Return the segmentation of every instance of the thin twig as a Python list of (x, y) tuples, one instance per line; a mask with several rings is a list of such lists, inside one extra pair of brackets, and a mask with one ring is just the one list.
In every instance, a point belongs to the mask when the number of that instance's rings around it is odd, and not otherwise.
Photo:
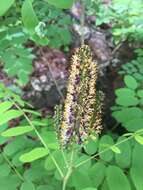
[(54, 76), (51, 68), (49, 63), (47, 59), (45, 59), (43, 55), (42, 48), (40, 51), (42, 55), (42, 59), (47, 63), (49, 71), (51, 75), (53, 81), (55, 85), (60, 96), (62, 100), (63, 103), (65, 99), (63, 94), (59, 87), (57, 82)]
[(69, 166), (69, 164), (66, 158), (63, 148), (61, 148), (61, 152), (65, 163), (67, 169)]
[(65, 178), (63, 180), (63, 185), (62, 190), (66, 190), (67, 183), (73, 171), (73, 163), (74, 153), (74, 149), (73, 147), (71, 154), (70, 163), (66, 176), (65, 174)]
[(85, 8), (83, 0), (81, 0), (82, 11), (81, 16), (81, 46), (84, 45), (84, 32), (85, 18)]
[(19, 178), (20, 180), (24, 182), (25, 181), (23, 177), (17, 169), (8, 158), (6, 154), (3, 153), (5, 152), (0, 152), (3, 157), (7, 163), (15, 173)]
[[(113, 145), (108, 147), (102, 151), (101, 151), (87, 159), (80, 163), (75, 166), (75, 168), (77, 168), (89, 161), (97, 157), (98, 156), (99, 156), (104, 153), (110, 150), (111, 150), (112, 147), (117, 146), (135, 137), (134, 136), (133, 134), (132, 136), (130, 136), (127, 138)], [(139, 133), (134, 133), (137, 134)]]
[(64, 178), (64, 175), (57, 162), (54, 157), (51, 153), (49, 148), (42, 137), (38, 131), (29, 118), (25, 113), (19, 106), (20, 105), (18, 105), (10, 98), (9, 97), (10, 101), (12, 101), (14, 105), (15, 105), (17, 109), (21, 111), (23, 115), (29, 124), (34, 130), (39, 139), (43, 145), (47, 150), (56, 167), (57, 167), (57, 169), (59, 172), (62, 178)]

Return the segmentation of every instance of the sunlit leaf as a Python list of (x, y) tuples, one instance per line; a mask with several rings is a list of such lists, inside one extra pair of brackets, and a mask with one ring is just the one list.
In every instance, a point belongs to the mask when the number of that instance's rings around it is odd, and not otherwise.
[(2, 133), (0, 134), (5, 137), (9, 137), (21, 135), (32, 131), (34, 129), (30, 126), (20, 126), (22, 127), (17, 127), (11, 128), (7, 130)]
[(16, 110), (11, 110), (7, 111), (1, 115), (0, 116), (0, 125), (4, 124), (11, 120), (21, 116), (22, 115), (23, 115), (22, 111)]
[(13, 106), (13, 103), (9, 101), (5, 101), (5, 102), (0, 103), (0, 114), (1, 114), (9, 109)]
[(143, 145), (143, 137), (137, 134), (135, 134), (134, 137), (137, 142), (142, 145)]
[(49, 154), (47, 153), (49, 153), (47, 149), (40, 147), (38, 148), (36, 148), (29, 152), (24, 154), (20, 157), (20, 161), (24, 162), (24, 163), (28, 162), (32, 162), (45, 156)]
[(3, 16), (12, 5), (13, 4), (15, 0), (4, 0), (6, 1), (1, 1), (0, 4), (0, 16)]
[(39, 22), (37, 17), (33, 9), (33, 8), (31, 0), (25, 0), (22, 7), (22, 18), (25, 28), (31, 33), (35, 33), (35, 28), (38, 24)]
[(119, 154), (122, 152), (120, 150), (117, 146), (113, 145), (115, 146), (111, 146), (111, 150), (116, 153)]

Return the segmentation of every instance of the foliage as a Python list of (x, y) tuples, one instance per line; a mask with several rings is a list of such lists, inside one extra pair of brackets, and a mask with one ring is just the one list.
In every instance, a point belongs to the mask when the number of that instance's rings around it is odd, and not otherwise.
[(96, 21), (94, 25), (99, 26), (103, 24), (111, 24), (112, 26), (111, 32), (113, 33), (115, 43), (118, 43), (123, 40), (128, 39), (131, 41), (142, 41), (143, 37), (142, 23), (143, 19), (142, 9), (143, 7), (142, 0), (134, 1), (136, 0), (113, 0), (111, 4), (111, 5), (108, 6), (103, 4), (101, 0), (95, 1), (91, 0), (87, 2), (87, 9), (88, 7), (87, 14), (90, 15), (96, 15)]
[(142, 59), (143, 59), (141, 50), (136, 50), (137, 54), (137, 59), (130, 61), (132, 62), (127, 63), (122, 66), (122, 70), (118, 73), (126, 75), (124, 77), (124, 82), (125, 84), (123, 88), (116, 89), (115, 93), (117, 97), (116, 100), (116, 106), (112, 107), (113, 112), (112, 114), (116, 119), (119, 122), (129, 131), (135, 131), (142, 128), (143, 126), (143, 112), (142, 107), (143, 99), (142, 80), (143, 82), (142, 73)]
[[(66, 15), (65, 12), (60, 9), (58, 9), (45, 3), (46, 2), (37, 2), (39, 1), (35, 2), (35, 10), (36, 14), (40, 21), (41, 22), (45, 24), (44, 30), (43, 32), (45, 36), (49, 36), (48, 37), (49, 42), (48, 43), (50, 47), (59, 48), (62, 46), (66, 49), (65, 50), (69, 47), (68, 46), (71, 42), (71, 37), (72, 39), (71, 33), (69, 28), (72, 23), (72, 21), (69, 15)], [(40, 6), (40, 11), (39, 9)]]
[[(58, 144), (57, 139), (52, 127), (53, 119), (49, 118), (41, 120), (41, 115), (37, 112), (33, 111), (29, 108), (27, 108), (27, 104), (17, 95), (10, 90), (1, 85), (1, 92), (0, 90), (1, 100), (0, 108), (1, 116), (1, 126), (0, 130), (1, 134), (0, 140), (0, 144), (4, 146), (0, 156), (1, 169), (0, 184), (3, 188), (3, 190), (7, 190), (11, 186), (12, 190), (19, 186), (21, 190), (26, 189), (53, 189), (62, 188), (62, 179), (59, 171), (54, 163), (58, 164), (64, 176), (68, 170), (72, 152), (69, 150), (60, 150)], [(138, 155), (143, 153), (142, 143), (143, 144), (142, 130), (137, 131), (132, 134), (128, 134), (124, 136), (116, 137), (108, 134), (94, 140), (91, 140), (83, 146), (84, 152), (80, 146), (75, 145), (72, 163), (74, 168), (67, 183), (67, 190), (74, 190), (96, 189), (100, 190), (109, 189), (109, 190), (116, 189), (129, 190), (135, 186), (137, 190), (140, 190), (142, 186), (142, 180), (138, 177), (142, 176), (142, 171), (141, 167), (142, 161)], [(19, 118), (19, 123), (16, 127), (8, 128), (8, 120)], [(25, 165), (22, 163), (30, 163), (29, 167), (25, 170)], [(10, 182), (5, 183), (6, 179)]]
[[(71, 34), (69, 28), (70, 23), (71, 25), (71, 20), (70, 16), (66, 16), (63, 10), (56, 8), (57, 7), (64, 8), (69, 8), (74, 1), (70, 0), (67, 4), (63, 1), (58, 1), (50, 0), (46, 2), (34, 1), (33, 3), (29, 0), (21, 1), (17, 2), (13, 0), (7, 0), (7, 2), (0, 2), (0, 16), (5, 16), (0, 18), (0, 24), (1, 28), (0, 33), (0, 61), (3, 66), (4, 71), (6, 72), (9, 77), (16, 77), (17, 81), (16, 81), (18, 85), (23, 86), (27, 84), (29, 80), (29, 75), (32, 73), (33, 69), (32, 63), (34, 56), (31, 48), (25, 47), (31, 39), (35, 44), (44, 46), (48, 44), (51, 47), (60, 48), (62, 45), (68, 51), (68, 46), (71, 42)], [(53, 5), (57, 5), (56, 7), (52, 6)], [(46, 3), (49, 2), (50, 4)]]
[(98, 26), (99, 26), (104, 23), (110, 23), (110, 22), (113, 17), (111, 15), (111, 10), (106, 7), (101, 0), (94, 1), (90, 0), (89, 1), (85, 1), (85, 5), (87, 8), (87, 15), (92, 16), (92, 15), (96, 15), (96, 20), (95, 25)]
[[(137, 58), (128, 63), (123, 65), (120, 74), (124, 75), (124, 86), (115, 91), (116, 97), (115, 105), (112, 109), (112, 115), (124, 128), (129, 133), (120, 135), (115, 134), (111, 131), (107, 131), (106, 135), (92, 139), (82, 146), (74, 144), (72, 149), (62, 149), (59, 144), (54, 127), (55, 119), (49, 116), (43, 118), (42, 114), (35, 110), (16, 93), (1, 83), (0, 85), (0, 184), (1, 190), (47, 190), (64, 189), (71, 190), (142, 190), (143, 184), (142, 178), (143, 174), (143, 164), (142, 160), (143, 156), (143, 112), (142, 107), (143, 101), (142, 78), (143, 69), (142, 64), (143, 56), (142, 49), (136, 50)], [(50, 47), (68, 49), (72, 39), (70, 29), (72, 21), (69, 15), (68, 17), (65, 9), (70, 8), (74, 1), (56, 0), (36, 1), (26, 0), (22, 1), (6, 0), (0, 2), (0, 60), (4, 71), (11, 77), (15, 77), (18, 85), (23, 86), (27, 84), (30, 75), (32, 71), (32, 62), (34, 57), (32, 48), (29, 48), (29, 42), (35, 45), (42, 46), (49, 45)], [(106, 9), (104, 5), (99, 1), (84, 1), (87, 8), (87, 15), (96, 15), (96, 27), (106, 23), (112, 24), (113, 28), (112, 32), (116, 43), (127, 38), (131, 40), (142, 40), (142, 18), (143, 20), (142, 10), (143, 6), (141, 0), (136, 1), (124, 0), (114, 0), (111, 6)]]
[[(133, 189), (135, 189), (139, 190), (142, 188), (142, 184), (140, 179), (143, 174), (142, 173), (140, 167), (142, 167), (142, 163), (139, 161), (143, 150), (141, 145), (143, 144), (143, 138), (142, 134), (138, 135), (136, 131), (142, 131), (143, 127), (143, 119), (142, 100), (143, 96), (142, 83), (142, 58), (143, 54), (141, 49), (137, 49), (135, 52), (137, 53), (137, 59), (133, 60), (130, 62), (123, 65), (121, 70), (119, 73), (123, 75), (124, 75), (124, 87), (122, 88), (116, 89), (115, 93), (116, 95), (116, 105), (112, 107), (112, 115), (118, 122), (122, 124), (122, 125), (127, 131), (132, 132), (125, 135), (126, 136), (134, 135), (134, 139), (140, 144), (132, 144), (133, 150), (132, 150), (128, 146), (125, 155), (126, 154), (128, 149), (128, 155), (126, 155), (126, 158), (129, 162), (129, 159), (132, 154), (132, 161), (127, 163), (125, 159), (120, 163), (122, 168), (123, 166), (127, 164), (130, 169), (129, 174), (130, 177), (134, 185)], [(124, 154), (121, 154), (121, 158), (124, 155)], [(119, 161), (117, 158), (117, 162)]]
[(121, 70), (120, 69), (119, 74), (123, 75), (127, 74), (132, 75), (140, 84), (141, 82), (140, 86), (142, 84), (143, 78), (143, 64), (142, 66), (143, 58), (143, 53), (142, 49), (136, 49), (135, 52), (136, 59), (134, 59), (131, 61), (127, 63), (122, 65)]

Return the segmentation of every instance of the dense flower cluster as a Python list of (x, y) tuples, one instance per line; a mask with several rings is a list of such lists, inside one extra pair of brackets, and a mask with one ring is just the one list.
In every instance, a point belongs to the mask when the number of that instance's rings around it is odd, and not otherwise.
[(61, 126), (60, 128), (59, 135), (62, 146), (66, 146), (65, 147), (73, 142), (80, 144), (86, 141), (90, 137), (95, 135), (100, 132), (101, 128), (101, 119), (102, 107), (100, 102), (101, 96), (96, 90), (97, 70), (97, 65), (92, 59), (92, 55), (90, 50), (88, 46), (84, 45), (81, 48), (77, 49), (74, 55), (73, 55), (68, 87), (67, 91), (67, 95), (65, 103), (64, 112), (62, 118)]

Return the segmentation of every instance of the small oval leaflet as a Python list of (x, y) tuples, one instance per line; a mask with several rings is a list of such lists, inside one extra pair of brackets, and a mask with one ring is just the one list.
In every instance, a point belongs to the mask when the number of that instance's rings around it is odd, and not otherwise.
[(143, 137), (141, 135), (135, 134), (134, 139), (135, 137), (135, 139), (139, 144), (143, 145)]
[(41, 147), (37, 147), (39, 148), (36, 148), (29, 152), (24, 154), (20, 157), (20, 161), (24, 163), (26, 163), (34, 161), (43, 157), (49, 154), (49, 151), (45, 148)]
[(10, 137), (15, 136), (22, 135), (26, 133), (30, 132), (34, 129), (30, 126), (21, 126), (19, 127), (11, 128), (7, 130), (0, 134), (5, 137)]
[(23, 112), (19, 110), (17, 110), (11, 109), (13, 110), (9, 110), (5, 112), (1, 115), (0, 116), (0, 125), (2, 125), (13, 119), (17, 118), (23, 115)]
[(121, 152), (121, 151), (118, 147), (114, 145), (113, 147), (112, 145), (110, 149), (114, 152), (118, 154), (122, 153)]
[(13, 103), (9, 101), (6, 101), (1, 103), (0, 101), (0, 114), (1, 114), (9, 109), (13, 106)]
[(127, 190), (131, 190), (130, 184), (128, 179), (124, 173), (119, 167), (115, 166), (109, 166), (106, 173), (107, 177), (107, 183), (108, 185), (110, 190), (124, 190), (122, 189)]
[(138, 85), (138, 84), (135, 78), (130, 75), (127, 75), (124, 77), (124, 81), (128, 88), (132, 89), (136, 89)]
[(7, 0), (5, 1), (1, 1), (0, 4), (0, 16), (3, 16), (8, 10), (12, 5), (13, 4), (15, 0)]

